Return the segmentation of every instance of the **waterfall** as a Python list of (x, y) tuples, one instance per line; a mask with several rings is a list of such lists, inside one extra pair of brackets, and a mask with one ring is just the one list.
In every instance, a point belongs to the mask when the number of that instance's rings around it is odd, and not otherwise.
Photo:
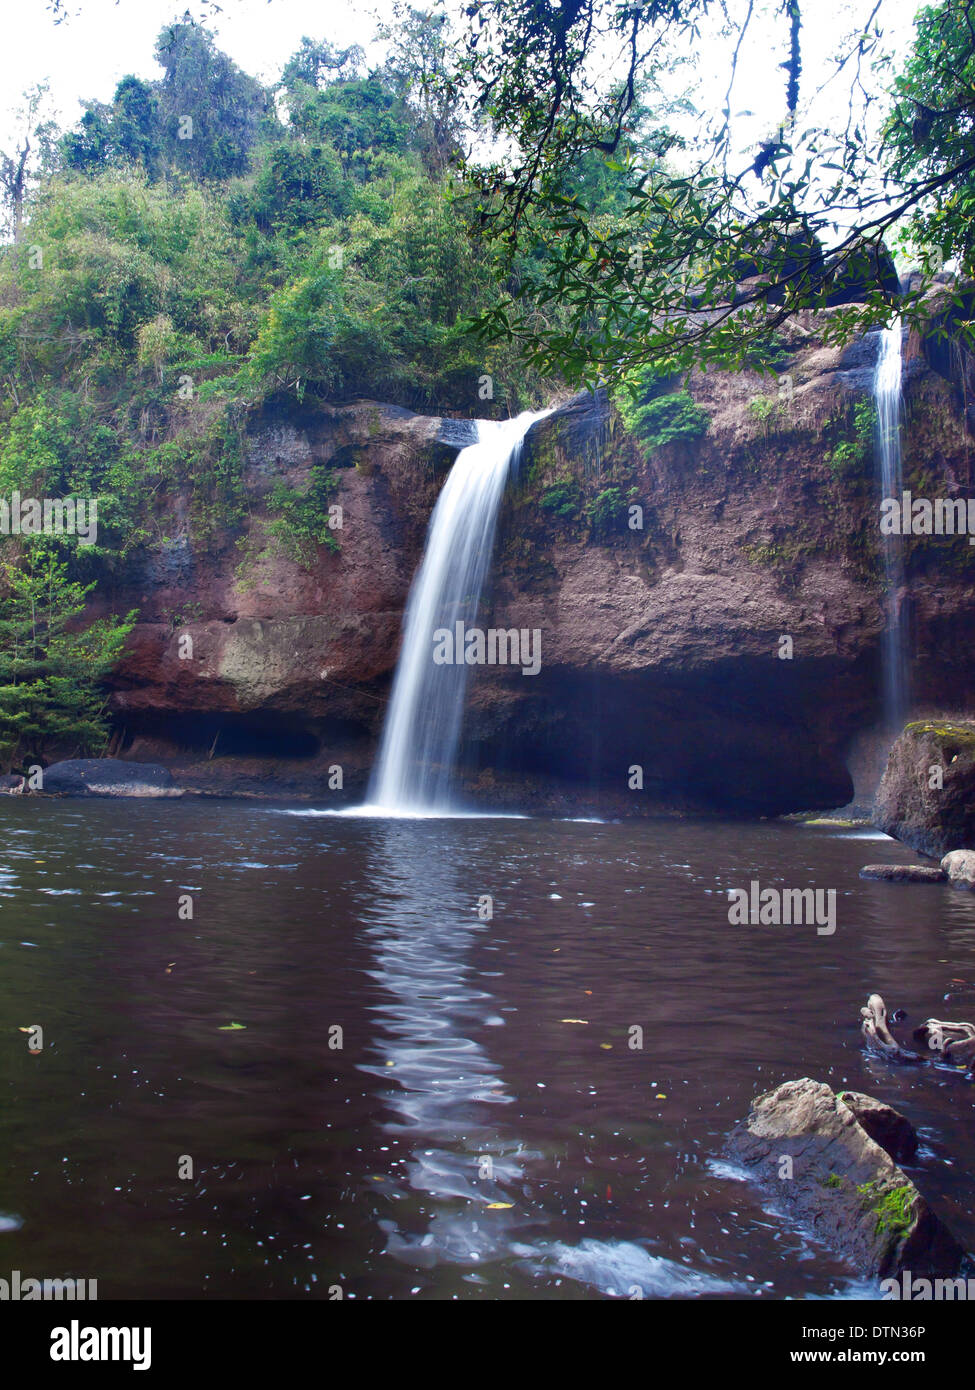
[[(891, 326), (881, 331), (873, 383), (873, 394), (877, 415), (877, 439), (882, 499), (895, 498), (899, 503), (903, 492), (903, 479), (901, 445), (902, 389), (902, 322), (897, 316)], [(885, 719), (889, 725), (899, 727), (905, 716), (908, 697), (908, 677), (900, 601), (904, 570), (902, 538), (896, 534), (882, 537), (886, 593), (886, 620), (882, 648)]]
[(411, 589), (404, 619), (402, 645), (368, 800), (377, 809), (400, 814), (430, 814), (449, 810), (450, 788), (460, 736), (468, 672), (467, 664), (435, 664), (434, 633), (441, 628), (455, 634), (457, 624), (476, 625), (482, 588), (491, 559), (498, 510), (512, 464), (517, 461), (527, 430), (548, 411), (522, 414), (503, 423), (476, 421), (477, 442), (460, 451), (432, 513), (423, 559)]

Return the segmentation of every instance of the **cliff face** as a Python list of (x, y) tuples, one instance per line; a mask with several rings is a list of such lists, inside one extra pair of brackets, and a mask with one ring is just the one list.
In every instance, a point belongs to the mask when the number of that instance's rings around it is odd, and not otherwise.
[[(828, 311), (783, 331), (777, 377), (707, 372), (688, 385), (711, 421), (706, 435), (643, 452), (602, 399), (576, 396), (534, 427), (505, 504), (483, 626), (539, 629), (543, 663), (537, 677), (513, 668), (473, 668), (465, 732), (469, 781), (495, 801), (508, 799), (506, 774), (520, 769), (521, 796), (540, 805), (598, 803), (618, 813), (646, 811), (660, 800), (690, 808), (725, 807), (764, 813), (839, 805), (853, 794), (845, 757), (850, 739), (878, 717), (880, 634), (884, 623), (878, 504), (869, 421), (855, 407), (869, 401), (875, 334), (843, 350), (824, 348), (818, 335)], [(102, 600), (115, 608), (140, 607), (140, 619), (112, 694), (121, 747), (132, 756), (170, 752), (181, 761), (202, 760), (218, 738), (206, 777), (248, 773), (255, 787), (327, 793), (326, 766), (343, 765), (346, 794), (360, 792), (374, 750), (397, 653), (402, 612), (438, 489), (472, 426), (363, 402), (333, 409), (264, 415), (249, 430), (246, 473), (250, 515), (245, 534), (205, 546), (191, 544), (184, 516), (169, 518), (171, 540)], [(963, 537), (916, 538), (909, 543), (906, 609), (919, 705), (963, 704), (972, 671), (975, 553)], [(958, 387), (925, 359), (925, 345), (912, 339), (906, 350), (905, 475), (916, 496), (969, 495), (970, 447)], [(305, 568), (268, 532), (267, 491), (277, 481), (302, 490), (321, 462), (336, 472), (342, 521), (337, 552), (320, 547)], [(642, 767), (643, 791), (629, 788), (632, 766)]]
[[(324, 782), (322, 758), (363, 767), (380, 724), (397, 649), (402, 611), (437, 492), (460, 447), (474, 437), (471, 423), (428, 419), (397, 408), (368, 402), (309, 415), (267, 416), (255, 420), (249, 434), (245, 480), (250, 514), (243, 536), (220, 538), (219, 544), (193, 545), (184, 507), (166, 522), (172, 541), (150, 553), (114, 593), (102, 592), (101, 603), (116, 609), (137, 604), (141, 615), (114, 681), (112, 703), (121, 745), (134, 756), (147, 747), (189, 758), (213, 746), (222, 755), (260, 759), (284, 790)], [(266, 499), (274, 483), (305, 489), (315, 465), (326, 462), (337, 471), (338, 486), (332, 501), (342, 509), (337, 551), (316, 546), (311, 562), (291, 556), (272, 533)]]

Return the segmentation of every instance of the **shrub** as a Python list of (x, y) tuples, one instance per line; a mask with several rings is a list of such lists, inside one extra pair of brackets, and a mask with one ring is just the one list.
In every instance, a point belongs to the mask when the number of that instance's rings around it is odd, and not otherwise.
[(694, 401), (689, 392), (682, 391), (661, 396), (634, 407), (628, 418), (624, 412), (624, 423), (650, 452), (678, 439), (695, 439), (707, 433), (709, 422), (708, 413)]
[(856, 403), (853, 414), (853, 431), (824, 454), (824, 461), (835, 479), (858, 477), (871, 464), (873, 453), (873, 439), (876, 422), (876, 411), (871, 401), (862, 400)]
[(581, 496), (578, 484), (573, 479), (563, 479), (545, 489), (540, 498), (539, 504), (543, 508), (554, 513), (558, 516), (566, 519), (578, 516), (581, 502)]
[[(628, 500), (619, 487), (609, 486), (601, 491), (589, 503), (586, 510), (594, 531), (598, 533), (604, 533), (623, 529), (627, 513)], [(630, 496), (634, 495), (636, 490), (631, 488)]]
[(686, 389), (667, 393), (666, 388), (674, 379), (648, 364), (627, 377), (614, 395), (614, 400), (627, 429), (651, 452), (677, 439), (698, 438), (707, 432), (709, 419), (706, 411), (696, 403)]
[(314, 547), (322, 545), (336, 551), (339, 547), (333, 530), (329, 525), (329, 500), (338, 488), (335, 476), (321, 463), (312, 467), (310, 486), (303, 493), (284, 484), (274, 485), (268, 499), (269, 509), (279, 514), (271, 522), (269, 530), (291, 557), (306, 565), (310, 564), (314, 555)]

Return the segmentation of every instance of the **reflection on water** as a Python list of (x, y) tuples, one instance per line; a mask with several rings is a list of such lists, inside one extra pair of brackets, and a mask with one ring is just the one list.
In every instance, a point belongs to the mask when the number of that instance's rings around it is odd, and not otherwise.
[(383, 1222), (389, 1255), (427, 1270), (442, 1260), (477, 1269), (490, 1260), (513, 1254), (529, 1269), (555, 1271), (582, 1284), (649, 1297), (733, 1291), (735, 1285), (652, 1256), (634, 1241), (604, 1242), (589, 1238), (574, 1246), (545, 1239), (545, 1208), (524, 1196), (526, 1171), (545, 1155), (528, 1147), (495, 1108), (512, 1104), (497, 1066), (470, 1033), (505, 1024), (492, 995), (472, 981), (469, 956), (477, 936), (490, 929), (490, 920), (479, 920), (491, 910), (465, 870), (449, 859), (430, 855), (429, 835), (410, 821), (394, 821), (379, 831), (368, 876), (378, 887), (366, 934), (375, 951), (378, 968), (371, 973), (391, 999), (372, 1008), (383, 1024), (377, 1037), (378, 1063), (363, 1063), (361, 1068), (385, 1082), (382, 1096), (396, 1118), (383, 1126), (387, 1133), (406, 1136), (413, 1146), (407, 1166), (411, 1188), (432, 1196), (436, 1205), (421, 1231), (390, 1219)]
[(369, 869), (378, 893), (365, 933), (375, 952), (377, 968), (370, 972), (390, 999), (371, 1008), (382, 1024), (376, 1042), (381, 1061), (362, 1065), (384, 1082), (382, 1097), (396, 1118), (384, 1127), (410, 1139), (409, 1183), (415, 1190), (429, 1193), (440, 1202), (460, 1199), (466, 1204), (443, 1215), (422, 1234), (389, 1229), (389, 1250), (427, 1266), (440, 1257), (473, 1264), (494, 1247), (481, 1210), (490, 1202), (505, 1202), (504, 1183), (513, 1183), (522, 1173), (516, 1158), (501, 1151), (493, 1109), (510, 1104), (501, 1076), (484, 1048), (470, 1038), (472, 1030), (504, 1024), (489, 993), (472, 982), (468, 957), (474, 938), (490, 924), (477, 918), (477, 895), (461, 881), (467, 874), (448, 858), (429, 854), (429, 840), (406, 820), (380, 827)]
[[(863, 1297), (864, 1287), (723, 1163), (726, 1136), (756, 1093), (802, 1074), (875, 1094), (907, 1112), (925, 1141), (915, 1178), (965, 1244), (975, 1245), (975, 1197), (968, 1179), (974, 1088), (952, 1071), (893, 1067), (862, 1052), (857, 1010), (871, 988), (920, 1018), (975, 1012), (975, 899), (939, 886), (886, 885), (857, 878), (865, 858), (907, 862), (911, 856), (892, 842), (869, 846), (840, 830), (782, 825), (610, 824), (478, 819), (380, 820), (230, 803), (130, 805), (0, 804), (0, 1004), (10, 1053), (0, 1080), (0, 1264), (32, 1274), (97, 1278), (102, 1296), (324, 1297), (338, 1283), (349, 1298)], [(805, 928), (731, 928), (726, 892), (751, 881), (837, 890), (837, 934), (826, 939)], [(32, 1057), (17, 1028), (44, 1025), (45, 1050)], [(194, 919), (179, 919), (177, 900), (193, 894)], [(178, 1158), (193, 1157), (193, 1179), (179, 1179)], [(477, 915), (485, 894), (493, 899), (490, 921)], [(642, 1030), (643, 1048), (628, 1046), (634, 1024)]]

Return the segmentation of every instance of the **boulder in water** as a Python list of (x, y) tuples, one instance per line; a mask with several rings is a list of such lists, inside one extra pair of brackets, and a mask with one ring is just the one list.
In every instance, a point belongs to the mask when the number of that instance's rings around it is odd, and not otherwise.
[(909, 722), (893, 745), (876, 797), (874, 821), (879, 828), (924, 855), (940, 859), (950, 851), (975, 846), (975, 725), (967, 721), (945, 721)]
[(975, 850), (955, 850), (945, 855), (941, 862), (941, 868), (953, 887), (957, 887), (975, 891)]
[(879, 864), (871, 864), (863, 867), (859, 872), (859, 878), (892, 882), (918, 882), (922, 883), (947, 881), (947, 874), (943, 869), (930, 866)]
[(907, 1176), (868, 1131), (851, 1108), (826, 1085), (804, 1077), (782, 1085), (754, 1100), (747, 1120), (734, 1131), (730, 1145), (735, 1156), (782, 1206), (815, 1236), (868, 1277), (885, 1278), (906, 1269), (915, 1274), (951, 1277), (957, 1272), (964, 1252)]
[(105, 758), (101, 759), (73, 759), (53, 764), (44, 770), (41, 791), (45, 794), (70, 797), (178, 797), (183, 795), (183, 789), (177, 786), (169, 769), (160, 765), (129, 762), (117, 759)]

